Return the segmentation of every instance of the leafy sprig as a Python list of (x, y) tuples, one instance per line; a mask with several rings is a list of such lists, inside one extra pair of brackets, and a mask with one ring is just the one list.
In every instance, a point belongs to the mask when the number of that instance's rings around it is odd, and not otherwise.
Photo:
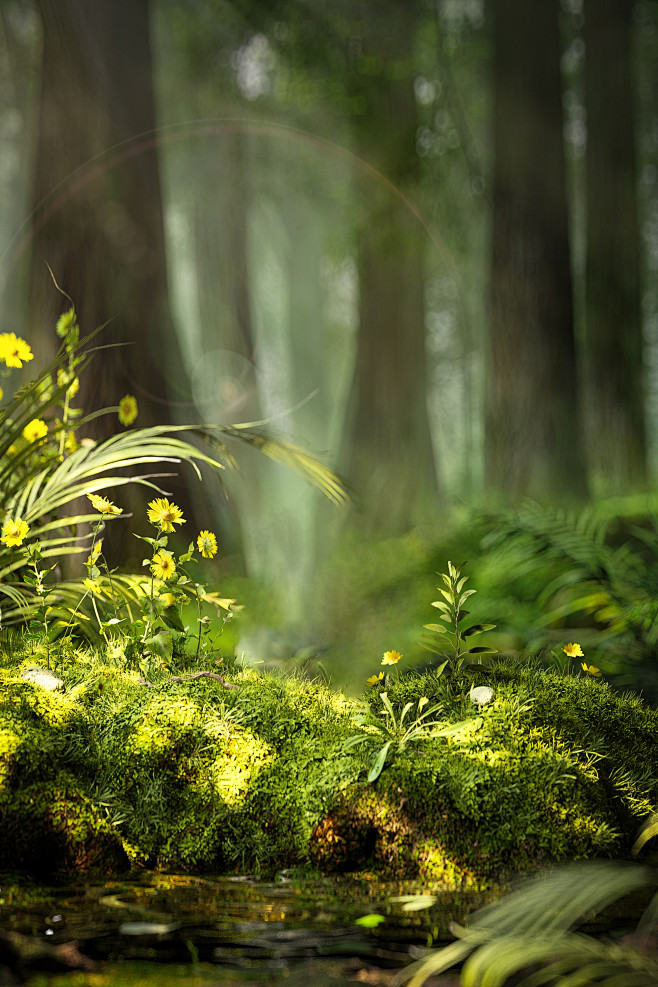
[(449, 560), (447, 573), (440, 574), (445, 586), (437, 587), (443, 599), (431, 603), (439, 612), (436, 619), (442, 622), (423, 625), (430, 633), (423, 636), (420, 643), (428, 650), (444, 658), (443, 663), (438, 667), (437, 672), (453, 675), (468, 665), (480, 669), (485, 668), (481, 660), (498, 652), (494, 649), (486, 646), (470, 646), (469, 639), (480, 633), (494, 630), (495, 624), (476, 624), (461, 626), (470, 613), (463, 606), (476, 590), (464, 588), (469, 577), (461, 575), (463, 566), (455, 566)]

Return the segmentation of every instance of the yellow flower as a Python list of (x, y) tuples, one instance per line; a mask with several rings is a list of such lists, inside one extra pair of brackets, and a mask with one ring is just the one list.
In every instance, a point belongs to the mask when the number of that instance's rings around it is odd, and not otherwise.
[(102, 550), (102, 539), (98, 539), (93, 546), (91, 553), (86, 562), (87, 566), (93, 566), (96, 562), (100, 555)]
[(69, 399), (73, 398), (79, 389), (79, 378), (63, 368), (57, 370), (57, 381), (59, 386), (63, 386), (67, 385), (67, 395)]
[(119, 515), (123, 512), (122, 508), (116, 506), (106, 498), (102, 496), (92, 494), (87, 496), (94, 509), (104, 515)]
[(397, 663), (403, 656), (402, 654), (396, 651), (388, 651), (384, 653), (383, 658), (381, 664), (387, 665), (389, 664), (393, 665)]
[(85, 588), (95, 596), (102, 598), (102, 594), (100, 591), (99, 584), (94, 580), (90, 578), (83, 579), (83, 584)]
[(33, 419), (25, 426), (22, 433), (24, 438), (29, 442), (34, 442), (46, 436), (48, 432), (48, 428), (45, 422), (40, 419)]
[(0, 401), (2, 401), (4, 393), (2, 388), (0, 386)]
[(154, 576), (165, 581), (171, 578), (176, 571), (176, 567), (172, 553), (162, 549), (152, 557), (151, 570)]
[(600, 669), (595, 666), (591, 665), (588, 666), (586, 663), (581, 663), (581, 666), (584, 672), (595, 677), (603, 677)]
[(209, 559), (215, 556), (217, 552), (217, 543), (215, 534), (208, 530), (202, 530), (197, 539), (197, 543), (198, 549), (203, 558)]
[(569, 657), (583, 657), (583, 652), (580, 645), (576, 643), (570, 643), (562, 649), (565, 654)]
[(138, 411), (137, 402), (134, 396), (127, 394), (120, 400), (119, 405), (118, 416), (120, 423), (125, 426), (129, 426), (137, 419)]
[(33, 359), (33, 355), (30, 347), (22, 338), (18, 337), (13, 333), (2, 333), (0, 336), (0, 360), (4, 360), (8, 367), (12, 367), (21, 368), (23, 363)]
[(148, 520), (153, 524), (161, 528), (162, 531), (169, 532), (173, 532), (175, 523), (181, 524), (185, 522), (180, 509), (175, 504), (171, 503), (165, 498), (159, 498), (149, 503), (147, 511)]
[(374, 674), (367, 679), (365, 683), (369, 686), (374, 686), (383, 680), (385, 674), (382, 670), (379, 674)]
[(4, 521), (0, 538), (0, 541), (4, 542), (8, 547), (21, 545), (29, 531), (29, 525), (18, 517), (14, 519), (8, 518)]

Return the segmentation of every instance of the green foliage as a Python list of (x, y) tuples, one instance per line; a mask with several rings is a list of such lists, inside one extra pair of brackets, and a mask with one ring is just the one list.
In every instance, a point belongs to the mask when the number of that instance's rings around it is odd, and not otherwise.
[[(287, 439), (279, 441), (253, 426), (209, 426), (191, 430), (184, 426), (159, 426), (125, 431), (97, 444), (88, 438), (79, 443), (76, 435), (100, 415), (118, 413), (119, 423), (128, 428), (138, 413), (135, 399), (127, 394), (117, 407), (86, 413), (72, 404), (79, 387), (79, 377), (100, 348), (90, 346), (96, 332), (82, 340), (73, 306), (58, 320), (56, 331), (62, 342), (55, 359), (38, 377), (18, 389), (0, 408), (0, 520), (0, 593), (3, 597), (2, 625), (27, 624), (35, 635), (43, 636), (49, 665), (51, 640), (62, 635), (83, 635), (95, 644), (122, 644), (126, 659), (149, 673), (152, 661), (169, 661), (186, 631), (181, 618), (182, 605), (191, 601), (197, 606), (196, 657), (207, 635), (209, 619), (202, 615), (202, 604), (227, 611), (232, 603), (208, 592), (185, 571), (184, 564), (192, 560), (194, 544), (176, 560), (167, 548), (167, 534), (179, 520), (180, 510), (171, 523), (166, 514), (155, 539), (143, 538), (150, 546), (151, 579), (120, 579), (101, 554), (101, 534), (106, 523), (123, 514), (101, 492), (135, 482), (162, 494), (155, 481), (160, 473), (129, 474), (136, 466), (187, 462), (198, 472), (201, 463), (217, 472), (235, 462), (222, 438), (229, 435), (249, 444), (301, 474), (337, 504), (348, 497), (338, 476)], [(82, 524), (93, 526), (91, 550), (87, 563), (88, 579), (54, 585), (52, 575), (59, 557), (88, 550), (88, 535), (78, 533)], [(0, 334), (0, 362), (6, 364), (5, 377), (33, 358), (28, 344), (10, 333)], [(199, 552), (208, 559), (217, 549), (213, 532), (201, 532), (198, 539)], [(211, 456), (176, 434), (190, 430), (212, 447)], [(71, 505), (87, 496), (96, 512), (71, 513)]]
[(429, 735), (436, 736), (445, 736), (461, 727), (461, 724), (445, 726), (437, 721), (427, 721), (428, 717), (439, 712), (442, 707), (438, 705), (430, 707), (422, 712), (428, 701), (427, 697), (421, 697), (418, 701), (416, 715), (405, 727), (405, 720), (413, 706), (414, 702), (408, 702), (397, 717), (386, 692), (381, 692), (377, 695), (384, 707), (378, 715), (374, 714), (371, 707), (353, 718), (363, 731), (348, 738), (344, 748), (349, 749), (362, 744), (375, 751), (367, 779), (370, 784), (377, 779), (383, 770), (388, 754), (401, 753), (410, 745)]
[(419, 987), (428, 979), (462, 962), (461, 983), (466, 987), (485, 983), (494, 987), (512, 983), (520, 987), (534, 987), (541, 984), (556, 987), (584, 984), (649, 986), (658, 980), (658, 963), (651, 949), (658, 912), (658, 894), (654, 897), (639, 923), (635, 935), (618, 942), (592, 938), (574, 930), (586, 917), (599, 912), (618, 899), (657, 883), (656, 872), (644, 867), (599, 861), (564, 867), (536, 878), (508, 897), (469, 916), (465, 928), (452, 922), (451, 929), (457, 941), (417, 962), (406, 970), (400, 981)]
[[(133, 863), (183, 871), (260, 872), (311, 861), (324, 870), (373, 870), (392, 877), (419, 877), (453, 886), (477, 888), (506, 879), (510, 868), (531, 869), (543, 861), (627, 852), (641, 819), (650, 818), (658, 806), (657, 713), (635, 697), (618, 697), (604, 682), (493, 660), (486, 676), (495, 698), (482, 708), (468, 698), (472, 680), (463, 670), (450, 677), (430, 672), (391, 682), (385, 698), (374, 690), (369, 694), (370, 710), (314, 681), (263, 674), (225, 659), (218, 677), (214, 656), (202, 650), (190, 673), (185, 658), (174, 653), (168, 669), (155, 665), (150, 685), (111, 648), (58, 651), (53, 657), (65, 688), (51, 693), (19, 675), (34, 660), (29, 641), (13, 642), (13, 652), (0, 650), (0, 810), (18, 834), (18, 794), (42, 792), (44, 801), (64, 789), (72, 820), (79, 814), (90, 820), (88, 858), (92, 860), (92, 834), (112, 833)], [(64, 839), (56, 858), (64, 869), (72, 858)], [(383, 768), (371, 785), (363, 774), (377, 766), (378, 754)], [(30, 840), (20, 843), (25, 867), (30, 870)], [(46, 807), (39, 802), (34, 820), (45, 819)]]
[(466, 627), (460, 626), (470, 612), (462, 608), (467, 599), (477, 592), (472, 589), (464, 589), (468, 577), (462, 576), (461, 569), (448, 562), (448, 572), (441, 575), (446, 588), (438, 587), (443, 599), (432, 603), (439, 611), (437, 619), (443, 622), (423, 625), (425, 629), (432, 632), (420, 641), (427, 649), (441, 656), (444, 660), (437, 670), (438, 675), (445, 671), (452, 676), (468, 666), (480, 669), (482, 659), (495, 654), (495, 650), (482, 646), (466, 647), (466, 639), (483, 632), (494, 630), (495, 624), (472, 624)]
[(489, 566), (495, 569), (497, 581), (510, 581), (525, 598), (534, 597), (537, 609), (535, 622), (522, 629), (528, 648), (535, 652), (552, 645), (563, 627), (572, 628), (593, 661), (620, 686), (640, 685), (652, 698), (658, 696), (658, 528), (644, 501), (638, 514), (638, 505), (630, 499), (627, 506), (622, 502), (595, 504), (579, 511), (544, 507), (530, 502), (516, 512), (491, 518), (491, 530), (482, 543), (489, 553)]

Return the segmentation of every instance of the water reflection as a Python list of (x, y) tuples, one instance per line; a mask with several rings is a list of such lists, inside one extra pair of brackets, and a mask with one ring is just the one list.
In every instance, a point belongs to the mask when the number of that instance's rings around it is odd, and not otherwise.
[[(84, 969), (87, 962), (106, 965), (145, 960), (158, 964), (211, 964), (215, 970), (252, 972), (250, 983), (260, 984), (279, 973), (300, 973), (311, 962), (324, 964), (335, 973), (362, 969), (361, 982), (387, 983), (384, 971), (394, 972), (431, 943), (449, 940), (448, 923), (482, 905), (484, 895), (451, 893), (405, 882), (387, 883), (371, 880), (308, 878), (285, 871), (272, 883), (248, 878), (205, 878), (150, 873), (127, 881), (86, 882), (62, 887), (42, 887), (15, 879), (0, 881), (0, 925), (6, 946), (9, 941), (22, 959), (15, 961), (20, 973), (30, 976), (36, 968), (66, 968)], [(69, 962), (70, 942), (75, 941), (82, 963)], [(26, 953), (39, 947), (43, 954), (37, 964)], [(404, 896), (422, 893), (433, 896), (411, 901)]]

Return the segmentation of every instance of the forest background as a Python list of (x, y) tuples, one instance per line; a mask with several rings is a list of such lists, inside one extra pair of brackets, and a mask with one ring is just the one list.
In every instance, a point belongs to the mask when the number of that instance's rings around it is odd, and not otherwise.
[[(473, 519), (532, 500), (549, 505), (617, 504), (635, 494), (633, 511), (651, 515), (658, 463), (658, 3), (645, 0), (247, 0), (0, 0), (0, 285), (3, 329), (27, 338), (43, 366), (55, 350), (54, 321), (67, 304), (55, 289), (47, 266), (75, 303), (84, 332), (106, 321), (105, 341), (128, 343), (94, 362), (80, 400), (88, 408), (116, 404), (125, 392), (137, 395), (140, 424), (269, 420), (272, 431), (292, 437), (341, 471), (354, 490), (354, 505), (340, 512), (287, 470), (237, 449), (241, 472), (226, 476), (223, 492), (213, 481), (168, 484), (189, 521), (218, 531), (222, 558), (210, 577), (248, 603), (236, 647), (256, 657), (324, 655), (338, 683), (356, 687), (390, 647), (418, 658), (416, 616), (430, 620), (435, 568), (444, 571), (447, 551), (477, 553), (482, 533)], [(518, 649), (534, 611), (498, 601), (499, 646)], [(114, 563), (139, 566), (137, 540), (114, 535)], [(491, 605), (507, 574), (499, 561), (478, 573)]]

